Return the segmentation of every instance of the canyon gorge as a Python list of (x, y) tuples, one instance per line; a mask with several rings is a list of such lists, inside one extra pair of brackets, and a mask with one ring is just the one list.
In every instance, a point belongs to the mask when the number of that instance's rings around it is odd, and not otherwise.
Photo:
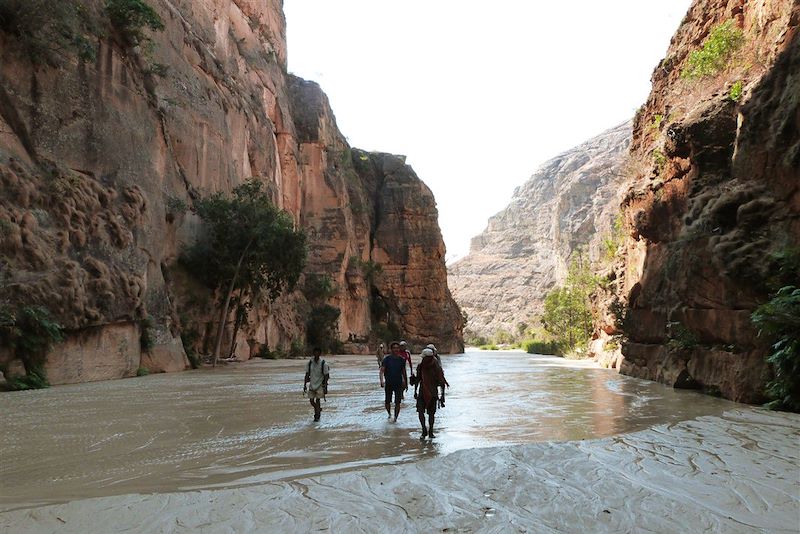
[[(135, 376), (138, 370), (176, 371), (188, 368), (187, 352), (207, 353), (214, 328), (215, 298), (179, 261), (182, 251), (202, 233), (202, 223), (191, 207), (199, 198), (218, 192), (227, 193), (250, 178), (266, 185), (273, 200), (309, 237), (305, 276), (327, 277), (334, 290), (327, 303), (339, 308), (338, 334), (348, 352), (372, 352), (378, 339), (401, 335), (416, 347), (435, 342), (443, 352), (460, 352), (462, 317), (447, 288), (444, 251), (433, 194), (399, 155), (361, 152), (350, 148), (319, 85), (287, 73), (286, 25), (281, 0), (168, 0), (151, 3), (163, 28), (136, 27), (115, 21), (106, 3), (98, 1), (66, 2), (50, 12), (45, 2), (6, 3), (0, 21), (0, 245), (2, 252), (0, 299), (6, 317), (25, 306), (45, 307), (64, 329), (65, 339), (50, 352), (44, 367), (50, 383), (59, 384)], [(309, 306), (301, 283), (272, 302), (258, 297), (234, 340), (232, 323), (226, 328), (225, 353), (245, 360), (266, 349), (287, 351), (304, 341)], [(0, 346), (0, 368), (9, 376), (24, 372), (12, 346)]]
[[(754, 327), (750, 315), (782, 285), (797, 285), (796, 273), (786, 266), (800, 245), (800, 88), (797, 73), (800, 67), (800, 6), (794, 1), (695, 0), (672, 39), (666, 56), (653, 71), (651, 95), (635, 115), (631, 134), (615, 129), (547, 162), (517, 191), (507, 208), (489, 220), (487, 229), (473, 240), (470, 254), (448, 268), (455, 296), (469, 317), (468, 330), (488, 337), (500, 330), (515, 332), (516, 324), (536, 321), (548, 290), (565, 279), (567, 262), (578, 253), (589, 257), (600, 281), (593, 298), (594, 332), (589, 351), (603, 364), (630, 375), (751, 403), (765, 402), (765, 385), (774, 374), (766, 360), (771, 342)], [(611, 240), (607, 259), (598, 244), (612, 234), (615, 221), (620, 231), (619, 241)], [(703, 46), (709, 39), (717, 44), (716, 52)]]
[(470, 254), (448, 267), (449, 280), (454, 296), (468, 317), (467, 329), (477, 335), (490, 337), (500, 330), (515, 332), (519, 323), (534, 324), (541, 313), (545, 294), (566, 277), (569, 260), (578, 250), (595, 262), (603, 256), (602, 236), (610, 234), (619, 212), (627, 152), (630, 143), (631, 125), (628, 121), (544, 163), (525, 184), (517, 188), (511, 201), (505, 209), (491, 218), (485, 231), (472, 239)]

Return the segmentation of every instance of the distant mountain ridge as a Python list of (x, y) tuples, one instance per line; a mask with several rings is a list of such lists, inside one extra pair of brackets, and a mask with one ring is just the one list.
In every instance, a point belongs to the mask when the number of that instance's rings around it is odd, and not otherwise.
[(514, 332), (520, 322), (528, 322), (541, 312), (543, 300), (550, 288), (565, 277), (568, 260), (572, 253), (583, 246), (592, 259), (599, 257), (603, 235), (608, 233), (619, 211), (622, 191), (623, 170), (631, 137), (631, 122), (627, 121), (544, 163), (522, 186), (518, 187), (506, 208), (489, 219), (486, 230), (472, 239), (470, 254), (448, 267), (449, 284), (456, 300), (469, 317), (467, 329), (480, 335), (491, 335), (501, 329)]

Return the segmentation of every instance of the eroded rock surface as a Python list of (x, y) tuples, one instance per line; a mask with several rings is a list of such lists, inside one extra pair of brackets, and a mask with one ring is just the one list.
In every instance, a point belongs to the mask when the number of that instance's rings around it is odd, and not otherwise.
[[(631, 156), (637, 171), (622, 205), (629, 236), (612, 291), (607, 295), (598, 330), (610, 334), (618, 330), (608, 309), (616, 303), (618, 321), (623, 320), (627, 341), (623, 346), (622, 372), (682, 387), (697, 387), (741, 402), (762, 402), (764, 384), (769, 377), (766, 341), (759, 338), (748, 317), (757, 305), (768, 299), (770, 280), (778, 271), (774, 255), (800, 246), (800, 150), (800, 33), (800, 6), (794, 1), (757, 2), (696, 0), (674, 36), (667, 55), (653, 74), (653, 90), (635, 119)], [(742, 32), (744, 45), (718, 74), (694, 80), (682, 76), (689, 54), (698, 48), (714, 27), (729, 21)], [(730, 92), (738, 81), (744, 89), (738, 102)]]
[[(102, 30), (89, 43), (96, 57), (83, 59), (69, 50), (48, 61), (33, 61), (17, 38), (0, 31), (0, 246), (3, 256), (0, 302), (5, 305), (36, 304), (47, 306), (67, 329), (68, 342), (56, 349), (64, 360), (82, 360), (80, 332), (122, 323), (149, 329), (156, 348), (137, 363), (156, 371), (188, 366), (179, 338), (182, 333), (199, 352), (207, 352), (213, 325), (213, 298), (177, 265), (180, 251), (197, 237), (200, 223), (190, 210), (197, 197), (220, 191), (227, 192), (252, 177), (267, 183), (277, 205), (288, 211), (310, 234), (309, 272), (330, 274), (339, 288), (330, 303), (342, 308), (339, 328), (342, 339), (373, 340), (371, 283), (350, 258), (372, 262), (372, 198), (357, 198), (366, 187), (353, 169), (350, 151), (319, 87), (286, 74), (285, 23), (281, 0), (167, 0), (150, 2), (164, 21), (165, 31), (152, 33), (152, 44), (132, 48), (103, 14), (104, 1), (88, 1), (86, 13)], [(305, 338), (305, 298), (297, 291), (271, 304), (259, 301), (234, 341), (230, 324), (224, 347), (240, 358), (248, 358), (264, 346), (285, 348)], [(444, 310), (431, 332), (454, 349), (460, 344), (460, 323), (447, 310), (455, 305), (448, 298), (442, 263), (416, 261), (387, 265), (387, 272), (409, 268), (409, 284), (424, 288), (428, 307)], [(429, 227), (419, 239), (411, 233), (419, 228), (398, 223), (396, 230), (405, 233), (398, 246), (408, 244), (429, 258), (439, 258), (443, 244), (432, 240)], [(395, 306), (409, 316), (431, 317), (409, 293), (395, 292)], [(395, 203), (398, 214), (418, 209), (410, 196)], [(0, 363), (4, 368), (15, 355), (0, 346)], [(404, 335), (417, 335), (413, 319)], [(54, 383), (63, 375), (51, 368)], [(426, 224), (436, 226), (435, 210)]]
[(624, 123), (544, 163), (525, 184), (517, 188), (509, 205), (490, 219), (486, 231), (472, 239), (470, 254), (449, 267), (449, 281), (456, 300), (468, 315), (467, 328), (478, 334), (490, 336), (501, 329), (516, 333), (518, 322), (532, 323), (533, 318), (540, 314), (545, 296), (554, 284), (565, 278), (571, 253), (583, 248), (592, 260), (602, 255), (601, 244), (604, 235), (608, 234), (619, 212), (624, 166), (631, 133), (631, 123)]

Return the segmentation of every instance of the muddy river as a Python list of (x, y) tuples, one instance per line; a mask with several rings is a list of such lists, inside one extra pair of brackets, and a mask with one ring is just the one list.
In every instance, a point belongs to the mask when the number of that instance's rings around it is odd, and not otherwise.
[(420, 442), (417, 414), (407, 401), (396, 424), (387, 420), (374, 356), (326, 357), (331, 367), (330, 389), (320, 423), (314, 423), (311, 407), (301, 394), (305, 361), (257, 361), (229, 365), (221, 369), (146, 376), (134, 379), (56, 387), (41, 391), (0, 394), (0, 511), (92, 497), (133, 493), (155, 493), (242, 486), (379, 464), (406, 462), (469, 448), (522, 443), (599, 438), (706, 415), (717, 415), (736, 406), (730, 402), (627, 377), (586, 363), (516, 352), (474, 352), (442, 358), (450, 386), (445, 407), (437, 413), (437, 438)]

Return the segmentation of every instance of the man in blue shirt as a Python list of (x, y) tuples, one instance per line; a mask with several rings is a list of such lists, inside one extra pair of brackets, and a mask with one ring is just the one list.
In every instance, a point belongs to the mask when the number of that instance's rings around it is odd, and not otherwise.
[(394, 417), (394, 422), (396, 422), (400, 410), (400, 406), (403, 396), (403, 391), (407, 390), (408, 386), (407, 374), (405, 367), (406, 360), (402, 357), (400, 344), (394, 341), (391, 345), (391, 353), (384, 358), (380, 370), (380, 381), (381, 387), (385, 389), (385, 407), (390, 420), (392, 417), (390, 408), (393, 395), (395, 404)]

